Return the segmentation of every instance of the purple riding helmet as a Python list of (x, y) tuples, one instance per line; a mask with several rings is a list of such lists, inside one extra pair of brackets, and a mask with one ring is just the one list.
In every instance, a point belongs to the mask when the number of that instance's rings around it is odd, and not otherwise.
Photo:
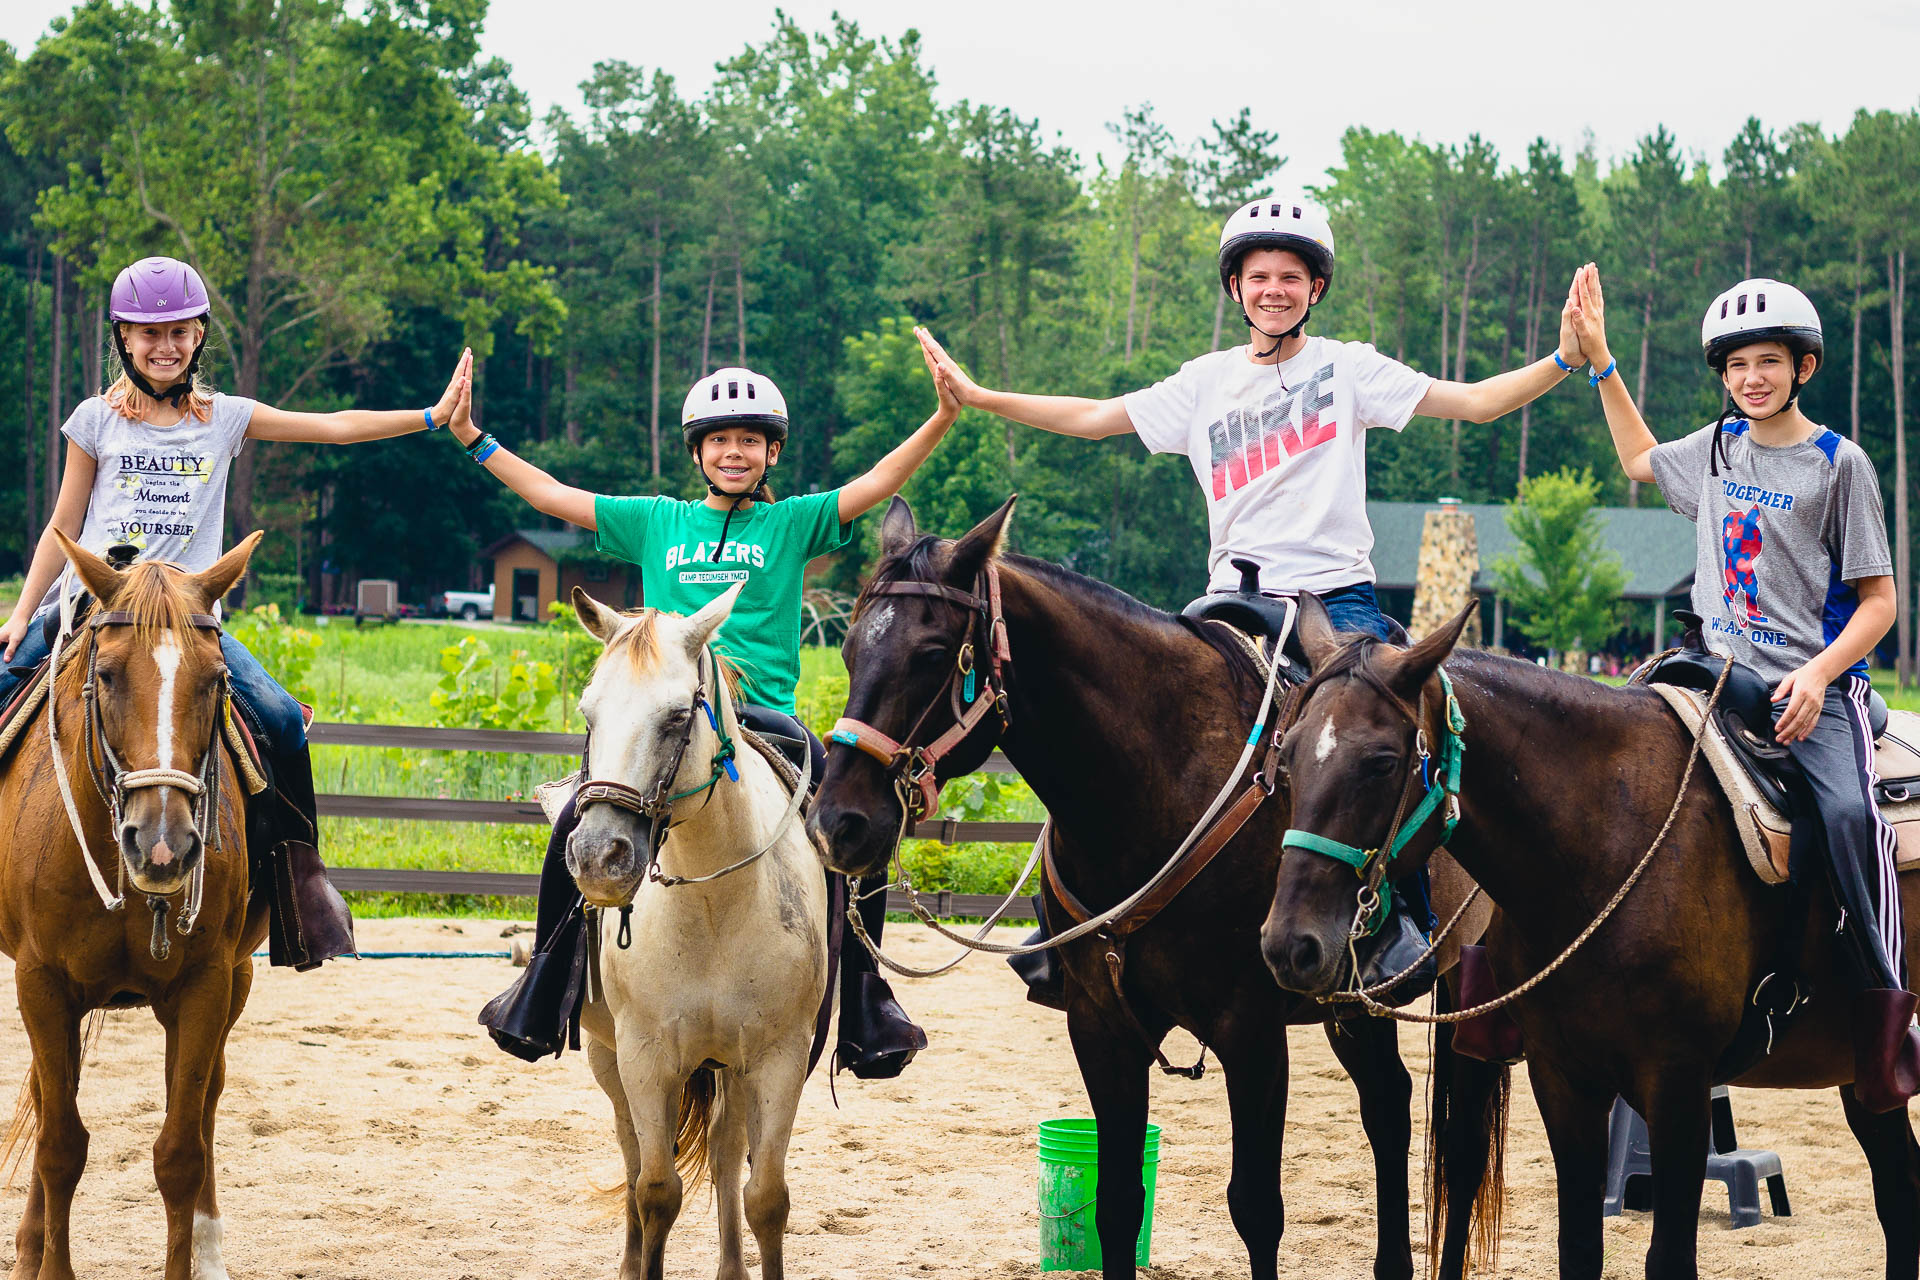
[[(210, 309), (204, 282), (192, 266), (168, 256), (147, 257), (125, 268), (117, 277), (111, 291), (110, 314), (114, 321), (151, 324), (183, 319), (205, 319)], [(182, 378), (164, 391), (157, 391), (135, 367), (116, 322), (112, 334), (123, 371), (140, 391), (155, 399), (176, 404), (191, 393), (194, 376), (205, 344), (204, 339), (197, 345)]]

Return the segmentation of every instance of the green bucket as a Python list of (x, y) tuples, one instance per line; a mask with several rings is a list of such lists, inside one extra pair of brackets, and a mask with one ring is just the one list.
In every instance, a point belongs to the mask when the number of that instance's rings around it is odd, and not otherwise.
[[(1039, 1127), (1039, 1167), (1040, 1263), (1042, 1271), (1099, 1270), (1104, 1263), (1093, 1214), (1098, 1179), (1096, 1122), (1089, 1119), (1057, 1119), (1042, 1122)], [(1135, 1266), (1148, 1267), (1161, 1132), (1158, 1125), (1147, 1125), (1141, 1174), (1146, 1197), (1135, 1253)]]

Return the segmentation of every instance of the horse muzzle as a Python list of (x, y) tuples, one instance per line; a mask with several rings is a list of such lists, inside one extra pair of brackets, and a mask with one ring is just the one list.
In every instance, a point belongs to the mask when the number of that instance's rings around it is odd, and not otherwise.
[(829, 869), (850, 877), (863, 878), (884, 875), (893, 853), (897, 823), (877, 822), (862, 808), (824, 803), (819, 796), (807, 823), (808, 833), (821, 853), (822, 860)]
[(1324, 930), (1293, 920), (1282, 920), (1270, 915), (1259, 933), (1262, 957), (1276, 982), (1284, 989), (1312, 997), (1328, 996), (1340, 989), (1347, 977), (1351, 962), (1344, 929)]
[(192, 872), (205, 854), (201, 835), (190, 821), (167, 824), (143, 824), (128, 820), (121, 828), (119, 836), (120, 852), (131, 884), (141, 892), (152, 895), (169, 895), (184, 889)]
[(654, 820), (622, 811), (599, 810), (582, 817), (581, 823), (569, 837), (566, 846), (566, 865), (583, 897), (595, 908), (620, 908), (631, 904), (655, 856), (656, 833)]

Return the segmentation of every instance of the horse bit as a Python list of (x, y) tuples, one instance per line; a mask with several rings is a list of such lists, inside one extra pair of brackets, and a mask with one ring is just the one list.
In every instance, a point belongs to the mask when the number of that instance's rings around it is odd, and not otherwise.
[[(88, 635), (85, 679), (82, 686), (83, 724), (82, 751), (97, 795), (109, 811), (111, 831), (118, 837), (129, 793), (143, 789), (176, 787), (195, 798), (193, 820), (204, 842), (200, 859), (190, 874), (176, 928), (181, 936), (190, 935), (202, 907), (207, 855), (220, 848), (218, 812), (218, 719), (227, 712), (232, 687), (224, 669), (215, 687), (215, 724), (198, 775), (171, 768), (126, 770), (105, 735), (99, 698), (98, 641), (91, 633), (102, 627), (135, 625), (133, 613), (107, 610), (86, 619)], [(118, 911), (125, 905), (126, 865), (124, 856), (118, 856), (118, 893), (109, 893), (88, 843), (73, 798), (55, 722), (56, 697), (48, 696), (48, 731), (59, 789), (93, 886), (107, 910)], [(171, 952), (165, 925), (172, 895), (146, 894), (154, 918), (149, 952), (155, 960), (166, 960)], [(50, 655), (49, 681), (58, 674), (64, 638), (72, 633), (71, 602), (63, 599), (63, 614)], [(186, 616), (192, 628), (220, 634), (222, 625), (213, 614), (196, 613)]]

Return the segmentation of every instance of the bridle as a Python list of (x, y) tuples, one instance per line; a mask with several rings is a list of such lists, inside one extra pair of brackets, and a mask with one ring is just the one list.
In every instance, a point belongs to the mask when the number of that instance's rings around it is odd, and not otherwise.
[[(1423, 688), (1416, 708), (1408, 708), (1402, 699), (1390, 695), (1390, 702), (1414, 723), (1414, 750), (1386, 838), (1381, 845), (1367, 850), (1298, 828), (1288, 829), (1281, 842), (1283, 850), (1296, 848), (1329, 857), (1351, 866), (1362, 883), (1357, 895), (1357, 910), (1348, 934), (1350, 945), (1379, 932), (1390, 910), (1390, 898), (1381, 891), (1392, 862), (1444, 804), (1444, 816), (1438, 845), (1443, 845), (1452, 834), (1460, 818), (1459, 794), (1466, 722), (1445, 669), (1438, 669), (1445, 707), (1438, 777), (1434, 773), (1427, 732), (1427, 701)], [(1424, 798), (1408, 813), (1417, 780), (1425, 790)]]
[[(920, 596), (944, 600), (969, 612), (948, 676), (900, 740), (896, 740), (869, 724), (843, 715), (827, 735), (827, 746), (846, 745), (870, 755), (884, 767), (903, 808), (902, 826), (938, 816), (940, 783), (936, 768), (942, 760), (974, 733), (990, 711), (996, 714), (1001, 733), (1010, 726), (1007, 679), (1012, 667), (997, 564), (989, 559), (969, 592), (941, 584), (918, 581), (890, 581), (869, 586), (868, 596)], [(929, 719), (944, 702), (951, 708), (955, 723), (926, 746), (917, 743)], [(987, 656), (987, 673), (982, 680), (979, 655), (983, 649)]]
[[(84, 625), (87, 649), (85, 677), (82, 687), (82, 753), (97, 795), (108, 810), (111, 830), (117, 840), (129, 795), (138, 790), (175, 787), (195, 797), (194, 822), (202, 841), (201, 858), (189, 875), (177, 928), (182, 937), (191, 933), (202, 906), (207, 856), (220, 847), (217, 827), (219, 718), (229, 714), (230, 680), (224, 669), (214, 688), (215, 718), (199, 774), (168, 768), (127, 770), (105, 735), (100, 703), (98, 674), (99, 628), (136, 625), (132, 612), (103, 610), (88, 617)], [(57, 728), (57, 698), (49, 693), (47, 724), (55, 775), (70, 824), (95, 891), (108, 911), (123, 909), (126, 893), (126, 862), (116, 849), (118, 892), (109, 891), (91, 849), (76, 807)], [(155, 960), (165, 960), (171, 952), (165, 927), (170, 895), (146, 894), (154, 917), (150, 953)], [(48, 680), (58, 677), (65, 640), (74, 633), (72, 597), (62, 595), (60, 624), (51, 647)], [(190, 627), (220, 634), (219, 618), (205, 612), (186, 615)]]
[[(635, 894), (643, 881), (669, 887), (712, 882), (750, 866), (772, 849), (784, 836), (804, 805), (811, 781), (811, 759), (803, 761), (798, 782), (784, 814), (771, 836), (754, 852), (714, 872), (696, 876), (674, 876), (661, 871), (658, 859), (669, 830), (680, 824), (673, 821), (673, 808), (678, 802), (705, 793), (700, 808), (705, 808), (722, 778), (737, 783), (741, 777), (736, 763), (737, 747), (727, 727), (723, 709), (715, 703), (726, 699), (725, 684), (717, 675), (717, 663), (709, 646), (703, 646), (696, 663), (697, 679), (688, 708), (689, 713), (666, 764), (645, 792), (620, 781), (592, 778), (590, 732), (582, 765), (583, 781), (575, 792), (575, 812), (582, 814), (592, 805), (605, 804), (650, 820), (652, 838), (642, 879), (634, 885)], [(679, 791), (673, 789), (695, 730), (696, 717), (703, 712), (719, 741), (705, 781)], [(630, 941), (631, 896), (621, 910), (622, 914), (618, 944), (624, 949)], [(714, 697), (709, 696), (709, 675), (713, 676)]]

